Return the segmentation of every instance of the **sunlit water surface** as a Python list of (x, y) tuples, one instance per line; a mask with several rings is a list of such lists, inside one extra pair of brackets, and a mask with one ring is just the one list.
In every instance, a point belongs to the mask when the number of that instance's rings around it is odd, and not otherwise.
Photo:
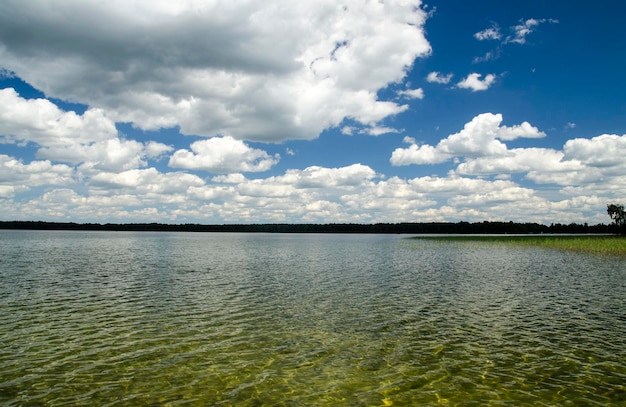
[(385, 235), (320, 235), (0, 231), (0, 406), (45, 405), (139, 406), (144, 405), (288, 406), (485, 405), (626, 405), (626, 259), (549, 250), (485, 244), (443, 243)]

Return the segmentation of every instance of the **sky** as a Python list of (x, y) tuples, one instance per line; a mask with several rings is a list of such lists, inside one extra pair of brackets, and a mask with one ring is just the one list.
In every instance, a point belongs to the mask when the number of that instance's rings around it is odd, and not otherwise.
[(549, 223), (610, 223), (605, 205), (626, 202), (626, 35), (623, 29), (626, 2), (619, 0), (580, 1), (576, 0), (436, 0), (425, 2), (417, 0), (264, 0), (132, 0), (3, 0), (0, 4), (0, 220), (31, 220), (109, 223), (151, 222), (181, 224), (459, 222), (503, 221)]

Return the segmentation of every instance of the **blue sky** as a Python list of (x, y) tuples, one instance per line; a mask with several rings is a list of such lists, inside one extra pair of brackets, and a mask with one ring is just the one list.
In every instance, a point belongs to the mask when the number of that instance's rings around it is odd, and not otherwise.
[(236, 223), (291, 223), (472, 221), (495, 220), (548, 223), (608, 223), (606, 204), (626, 201), (626, 41), (621, 22), (626, 6), (622, 1), (429, 1), (214, 1), (69, 1), (49, 2), (7, 0), (0, 3), (0, 219), (93, 222)]

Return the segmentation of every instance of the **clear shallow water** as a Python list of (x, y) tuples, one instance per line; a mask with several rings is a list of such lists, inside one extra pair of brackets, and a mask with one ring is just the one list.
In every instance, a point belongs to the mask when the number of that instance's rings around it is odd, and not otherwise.
[(626, 259), (547, 250), (488, 245), (423, 241), (384, 235), (307, 235), (0, 231), (0, 405), (133, 405), (297, 406), (302, 405), (378, 406), (383, 405), (626, 405)]

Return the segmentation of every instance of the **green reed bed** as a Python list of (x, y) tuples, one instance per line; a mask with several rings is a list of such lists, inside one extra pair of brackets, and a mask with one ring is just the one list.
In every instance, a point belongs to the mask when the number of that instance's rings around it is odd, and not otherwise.
[(554, 249), (568, 250), (598, 254), (626, 256), (626, 237), (611, 235), (447, 235), (443, 236), (420, 236), (419, 239), (443, 241), (470, 242), (484, 242), (520, 246), (536, 246)]

